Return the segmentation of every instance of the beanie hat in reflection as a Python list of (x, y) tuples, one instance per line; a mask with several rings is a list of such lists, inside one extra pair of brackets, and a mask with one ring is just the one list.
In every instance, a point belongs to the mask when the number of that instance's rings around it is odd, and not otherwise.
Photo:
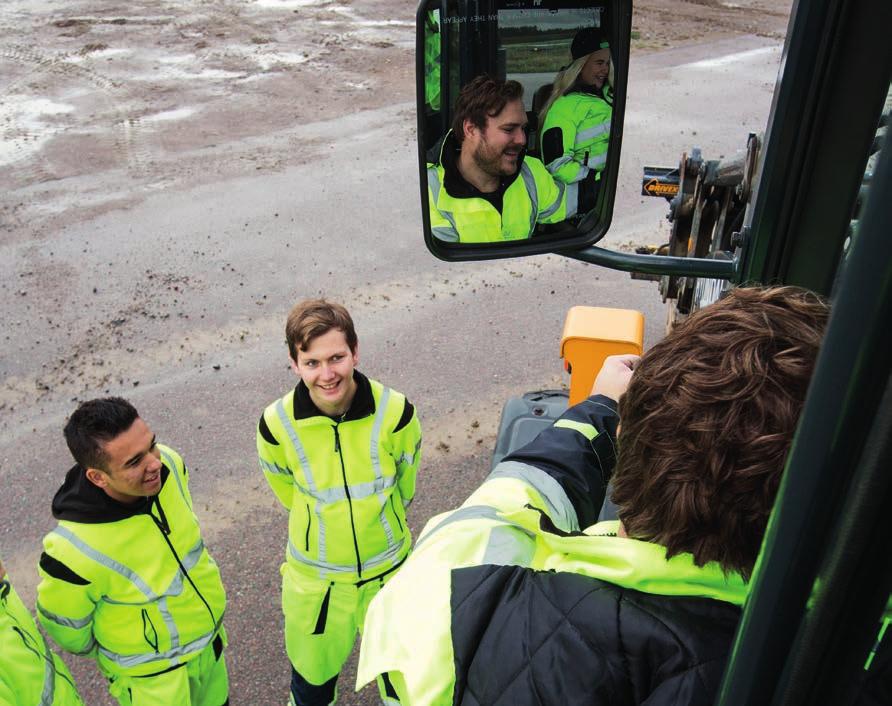
[(571, 55), (573, 61), (585, 56), (599, 49), (609, 48), (609, 43), (607, 39), (606, 33), (599, 28), (587, 28), (579, 31), (574, 38), (571, 45)]

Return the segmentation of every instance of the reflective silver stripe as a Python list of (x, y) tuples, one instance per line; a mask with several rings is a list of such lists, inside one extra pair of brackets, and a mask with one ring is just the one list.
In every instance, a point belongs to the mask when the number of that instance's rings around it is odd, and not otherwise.
[(508, 565), (513, 564), (524, 566), (531, 564), (535, 551), (535, 535), (527, 530), (513, 525), (502, 525), (491, 529), (488, 542), (481, 563), (486, 564)]
[(167, 602), (167, 597), (163, 596), (157, 603), (157, 606), (161, 615), (162, 620), (167, 628), (170, 638), (171, 649), (179, 647), (179, 632), (177, 626), (170, 613)]
[(384, 564), (394, 561), (399, 555), (406, 543), (406, 535), (401, 540), (399, 544), (395, 544), (384, 551), (363, 561), (362, 566), (363, 571), (375, 568)]
[(500, 521), (504, 524), (491, 528), (482, 563), (505, 565), (509, 564), (526, 565), (530, 563), (535, 552), (535, 534), (500, 517), (496, 509), (490, 506), (467, 506), (453, 512), (431, 531), (426, 533), (416, 542), (415, 550), (431, 536), (446, 527), (457, 522), (483, 519)]
[(564, 200), (565, 184), (559, 181), (554, 182), (558, 189), (558, 195), (550, 207), (538, 215), (542, 219), (548, 218), (558, 211), (562, 205), (566, 206)]
[(445, 227), (439, 226), (437, 227), (432, 227), (432, 234), (438, 239), (447, 242), (459, 242), (459, 236), (454, 227)]
[(52, 532), (66, 539), (88, 557), (125, 578), (135, 585), (138, 590), (150, 600), (154, 601), (160, 598), (141, 577), (129, 568), (108, 557), (87, 544), (65, 527), (59, 525)]
[(177, 663), (187, 656), (201, 651), (211, 643), (219, 631), (222, 621), (222, 616), (215, 626), (214, 630), (185, 645), (175, 647), (164, 652), (158, 652), (130, 655), (122, 655), (108, 650), (100, 645), (99, 652), (112, 662), (124, 668), (129, 668), (156, 661), (167, 660)]
[(280, 467), (277, 464), (260, 459), (261, 468), (265, 471), (273, 475), (284, 475), (292, 477), (294, 476), (290, 469)]
[[(370, 438), (370, 455), (372, 466), (375, 476), (375, 485), (383, 486), (384, 478), (380, 460), (380, 450), (379, 437), (384, 418), (388, 405), (391, 392), (390, 388), (384, 387), (376, 412)], [(383, 491), (378, 491), (377, 496), (380, 506), (380, 521), (385, 533), (388, 549), (394, 546), (394, 535), (393, 530), (386, 516), (387, 504), (387, 498)]]
[[(565, 215), (567, 219), (577, 214), (578, 208), (578, 182), (574, 182), (566, 185), (566, 210)], [(587, 175), (588, 169), (583, 167), (580, 173), (584, 171)]]
[[(348, 486), (351, 499), (363, 499), (387, 489), (395, 484), (395, 477), (386, 477), (379, 480), (356, 484)], [(296, 483), (297, 490), (305, 495), (312, 497), (322, 504), (330, 504), (348, 499), (347, 494), (343, 486), (312, 492)]]
[[(90, 558), (127, 579), (151, 602), (156, 603), (162, 618), (170, 634), (170, 638), (173, 645), (177, 645), (179, 638), (178, 628), (167, 607), (166, 596), (157, 595), (140, 576), (130, 569), (91, 547), (66, 528), (60, 525), (53, 531), (68, 540), (84, 554)], [(181, 592), (182, 579), (179, 571), (173, 580), (171, 588), (179, 582)], [(190, 551), (191, 556), (195, 550)], [(115, 601), (106, 601), (112, 603)]]
[[(169, 611), (167, 600), (167, 596), (178, 596), (183, 592), (184, 574), (178, 571), (162, 598), (158, 602), (158, 609), (170, 635), (171, 647), (177, 647), (179, 643), (179, 633), (178, 628)], [(196, 544), (182, 559), (183, 568), (188, 572), (198, 564), (206, 548), (200, 537)]]
[(558, 528), (566, 532), (578, 531), (579, 527), (577, 514), (568, 496), (560, 484), (551, 476), (535, 466), (515, 461), (505, 461), (497, 465), (484, 482), (499, 478), (506, 478), (520, 480), (535, 489), (547, 506), (546, 513)]
[(431, 190), (434, 202), (437, 203), (439, 199), (439, 194), (441, 186), (439, 176), (439, 172), (435, 166), (430, 166), (427, 170), (429, 190)]
[(53, 654), (45, 638), (41, 635), (44, 651), (43, 658), (45, 663), (44, 670), (44, 680), (41, 697), (40, 706), (53, 706), (54, 698), (56, 669)]
[(79, 619), (75, 619), (61, 616), (50, 611), (45, 608), (38, 602), (36, 606), (38, 611), (42, 616), (55, 623), (64, 627), (75, 629), (80, 629), (85, 627), (93, 621), (93, 615), (90, 614), (83, 618)]
[(590, 141), (599, 136), (609, 133), (611, 128), (611, 120), (606, 121), (576, 133), (575, 146), (579, 146), (583, 143)]
[[(284, 407), (283, 399), (279, 399), (276, 405), (276, 412), (287, 434), (298, 457), (309, 490), (309, 494), (315, 497), (318, 492), (307, 457), (296, 431), (292, 425)], [(317, 519), (318, 545), (319, 559), (324, 562), (326, 555), (325, 525), (322, 519), (320, 504), (316, 503), (314, 507), (314, 512)]]
[(546, 167), (549, 172), (554, 173), (560, 169), (561, 167), (574, 161), (573, 155), (563, 155), (549, 163)]
[[(356, 574), (356, 563), (344, 564), (337, 564), (321, 561), (301, 554), (289, 539), (288, 544), (289, 553), (295, 561), (319, 570), (323, 577), (331, 573), (347, 573)], [(383, 552), (367, 559), (360, 564), (363, 571), (374, 568), (397, 558), (407, 541), (404, 537), (401, 543), (389, 548)]]
[(499, 517), (497, 510), (490, 506), (467, 506), (459, 509), (453, 512), (429, 532), (420, 537), (416, 543), (415, 550), (431, 536), (445, 527), (456, 522), (467, 520), (488, 519), (502, 521), (504, 522), (503, 518)]
[(439, 198), (441, 186), (438, 169), (433, 166), (428, 168), (427, 172), (428, 176), (428, 185), (432, 195), (432, 200), (439, 214), (451, 224), (451, 231), (447, 228), (440, 226), (432, 227), (433, 234), (440, 239), (449, 242), (458, 242), (460, 238), (454, 215), (449, 211), (441, 210), (439, 206)]
[(416, 458), (421, 447), (421, 439), (419, 439), (416, 444), (412, 454), (405, 453), (396, 459), (396, 463), (399, 468), (407, 464), (412, 467), (415, 464)]
[(536, 223), (538, 216), (538, 196), (535, 178), (527, 164), (523, 163), (521, 166), (521, 175), (525, 184), (525, 187), (530, 200), (530, 228), (529, 232), (530, 236), (534, 232)]
[(588, 167), (591, 169), (603, 168), (606, 163), (607, 156), (606, 152), (598, 155), (589, 155), (588, 162)]
[(175, 461), (172, 456), (159, 447), (162, 458), (170, 471), (174, 475), (181, 495), (186, 502), (187, 505), (191, 507), (186, 495)]

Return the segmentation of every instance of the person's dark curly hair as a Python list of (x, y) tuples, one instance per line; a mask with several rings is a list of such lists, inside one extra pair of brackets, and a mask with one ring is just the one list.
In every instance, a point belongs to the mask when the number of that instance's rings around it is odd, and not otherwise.
[(498, 115), (509, 102), (523, 99), (523, 86), (515, 80), (501, 80), (484, 74), (476, 77), (462, 88), (456, 101), (452, 124), (453, 135), (460, 145), (464, 138), (463, 126), (466, 119), (481, 130), (485, 130), (488, 118)]
[(735, 288), (725, 298), (691, 316), (641, 359), (619, 404), (620, 428), (612, 497), (628, 536), (666, 546), (667, 558), (683, 552), (691, 553), (697, 566), (713, 561), (748, 578), (758, 554), (830, 312), (827, 302), (815, 294), (795, 287)]

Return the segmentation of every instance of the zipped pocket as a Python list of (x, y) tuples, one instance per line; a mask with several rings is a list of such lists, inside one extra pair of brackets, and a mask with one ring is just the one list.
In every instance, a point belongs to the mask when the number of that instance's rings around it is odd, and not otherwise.
[(311, 524), (311, 513), (310, 509), (309, 504), (306, 505), (307, 517), (306, 523), (305, 542), (305, 551), (309, 553), (309, 540)]
[(390, 497), (393, 513), (397, 521), (400, 531), (403, 531), (403, 526), (400, 520), (398, 510), (397, 512), (397, 507), (395, 503), (395, 494), (391, 494)]
[(158, 634), (145, 608), (141, 610), (143, 626), (143, 635), (146, 642), (157, 653), (159, 652), (158, 647)]

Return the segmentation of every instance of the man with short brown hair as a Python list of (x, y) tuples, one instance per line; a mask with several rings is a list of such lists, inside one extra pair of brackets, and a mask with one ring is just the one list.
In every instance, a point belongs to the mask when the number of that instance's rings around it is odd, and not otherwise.
[[(403, 395), (358, 372), (359, 346), (352, 319), (343, 306), (319, 298), (297, 303), (286, 320), (286, 335), (290, 364), (299, 381), (294, 389), (266, 408), (258, 423), (257, 446), (261, 468), (276, 496), (290, 512), (286, 561), (282, 567), (282, 595), (286, 648), (291, 664), (291, 703), (300, 706), (319, 706), (335, 703), (337, 677), (351, 651), (371, 599), (404, 561), (412, 544), (405, 512), (415, 493), (415, 480), (420, 459), (421, 429), (414, 407)], [(395, 696), (392, 686), (383, 679), (379, 683), (383, 699)]]
[[(460, 508), (430, 520), (400, 575), (379, 594), (367, 614), (357, 684), (387, 672), (403, 704), (626, 704), (707, 706), (713, 704), (748, 590), (747, 586), (773, 503), (828, 318), (828, 306), (821, 298), (802, 289), (734, 289), (726, 298), (692, 316), (645, 355), (609, 357), (595, 381), (592, 397), (573, 407), (527, 446), (508, 455)], [(620, 521), (595, 523), (612, 473)], [(407, 610), (404, 606), (416, 595), (426, 596), (422, 606)]]
[(576, 209), (568, 207), (564, 185), (554, 181), (540, 160), (525, 155), (527, 118), (522, 99), (524, 90), (517, 81), (505, 81), (482, 74), (463, 87), (456, 102), (452, 129), (442, 142), (437, 163), (428, 165), (428, 181), (431, 227), (435, 238), (450, 242), (491, 242), (530, 238), (538, 223), (558, 223), (574, 215)]

